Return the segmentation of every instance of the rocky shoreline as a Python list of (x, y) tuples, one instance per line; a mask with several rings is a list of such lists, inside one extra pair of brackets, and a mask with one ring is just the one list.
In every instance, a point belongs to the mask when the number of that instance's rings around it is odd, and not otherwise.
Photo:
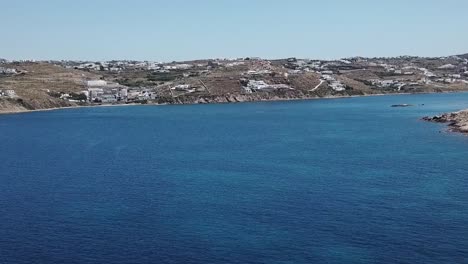
[(332, 99), (360, 97), (373, 96), (398, 95), (413, 94), (411, 93), (377, 93), (373, 94), (357, 94), (335, 95), (329, 95), (321, 97), (315, 96), (291, 94), (281, 95), (267, 94), (257, 95), (259, 94), (241, 95), (213, 96), (183, 96), (174, 98), (168, 97), (157, 100), (153, 100), (140, 103), (123, 103), (105, 104), (81, 103), (79, 104), (62, 101), (63, 105), (57, 104), (58, 103), (52, 104), (36, 105), (32, 106), (26, 103), (22, 100), (16, 100), (12, 99), (6, 100), (0, 100), (0, 114), (8, 114), (23, 113), (73, 108), (90, 107), (124, 106), (131, 105), (176, 105), (199, 104), (214, 104), (237, 103), (260, 102), (290, 101), (303, 100)]
[(448, 123), (448, 125), (450, 129), (450, 131), (468, 134), (468, 108), (467, 110), (463, 110), (458, 112), (448, 113), (436, 116), (428, 117), (424, 117), (423, 120), (431, 122), (442, 123)]
[[(0, 114), (7, 114), (24, 113), (40, 111), (47, 111), (71, 108), (94, 107), (126, 106), (129, 105), (172, 105), (195, 104), (212, 104), (254, 102), (302, 100), (325, 99), (350, 98), (355, 97), (374, 96), (395, 95), (412, 94), (410, 93), (390, 93), (388, 94), (374, 94), (340, 95), (332, 95), (323, 97), (309, 96), (284, 96), (271, 95), (267, 97), (263, 96), (245, 95), (212, 96), (194, 97), (164, 98), (165, 100), (156, 101), (158, 100), (143, 103), (99, 104), (73, 104), (62, 101), (62, 102), (51, 101), (44, 105), (38, 104), (30, 104), (21, 100), (0, 100)], [(449, 131), (468, 134), (468, 109), (462, 111), (433, 116), (426, 116), (421, 119), (425, 121), (439, 123), (448, 123)]]

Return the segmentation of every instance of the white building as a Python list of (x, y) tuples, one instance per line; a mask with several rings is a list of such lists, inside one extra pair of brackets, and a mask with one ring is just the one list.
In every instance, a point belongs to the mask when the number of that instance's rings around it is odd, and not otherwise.
[(451, 64), (445, 64), (447, 65), (443, 65), (439, 67), (437, 68), (439, 69), (453, 69), (457, 67)]
[(5, 96), (13, 98), (18, 97), (15, 91), (10, 89), (9, 90), (5, 90), (4, 92)]
[(285, 84), (268, 84), (263, 81), (249, 80), (247, 84), (247, 86), (243, 87), (246, 93), (252, 93), (254, 90), (259, 91), (264, 91), (283, 90), (293, 90), (291, 87)]
[(100, 87), (107, 86), (107, 82), (103, 80), (91, 80), (87, 81), (87, 86), (90, 87)]
[(97, 98), (98, 98), (104, 94), (104, 92), (102, 88), (90, 88), (88, 89), (89, 95), (88, 99), (91, 101)]
[(249, 88), (251, 90), (259, 90), (266, 89), (270, 86), (263, 81), (249, 80), (248, 85), (247, 83), (247, 88)]
[(460, 79), (461, 77), (461, 75), (459, 74), (450, 74), (449, 77), (457, 79)]
[(436, 75), (428, 70), (429, 69), (423, 68), (419, 68), (419, 70), (423, 72), (423, 74), (427, 77), (436, 77)]
[(113, 103), (117, 102), (117, 99), (115, 95), (109, 94), (104, 94), (106, 95), (101, 95), (100, 98), (101, 102), (106, 103)]
[(343, 91), (347, 89), (345, 87), (341, 82), (337, 81), (332, 81), (330, 84), (330, 86), (333, 90), (338, 91)]
[(176, 68), (174, 69), (186, 70), (192, 68), (193, 66), (189, 64), (178, 64), (174, 66)]
[(178, 85), (174, 87), (170, 88), (173, 90), (180, 91), (189, 91), (191, 87), (189, 86), (191, 85), (184, 84), (182, 85)]
[(120, 90), (120, 97), (126, 98), (127, 96), (128, 98), (128, 90), (125, 88), (124, 88)]
[(8, 68), (0, 67), (0, 74), (15, 74), (17, 73), (16, 69)]

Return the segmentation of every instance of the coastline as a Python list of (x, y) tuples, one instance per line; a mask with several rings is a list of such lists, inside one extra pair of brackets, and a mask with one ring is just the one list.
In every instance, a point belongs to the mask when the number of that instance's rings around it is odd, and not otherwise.
[(28, 113), (48, 111), (53, 111), (65, 109), (89, 108), (100, 107), (114, 107), (137, 106), (153, 106), (176, 105), (188, 105), (211, 104), (227, 104), (244, 103), (267, 102), (295, 101), (302, 101), (326, 99), (342, 99), (351, 98), (368, 97), (381, 96), (404, 95), (427, 94), (439, 94), (458, 93), (462, 93), (467, 91), (444, 91), (442, 92), (431, 92), (409, 93), (378, 93), (374, 94), (352, 95), (325, 96), (323, 97), (296, 98), (281, 98), (267, 99), (247, 101), (231, 102), (220, 102), (198, 103), (152, 103), (142, 104), (138, 103), (120, 104), (108, 104), (86, 105), (80, 105), (61, 107), (48, 108), (29, 110), (21, 110), (7, 111), (1, 112), (0, 110), (0, 115), (23, 114)]
[(114, 107), (135, 106), (139, 106), (144, 104), (135, 104), (131, 103), (133, 104), (111, 104), (91, 105), (82, 105), (70, 106), (62, 107), (46, 108), (42, 109), (26, 110), (22, 110), (10, 111), (0, 112), (0, 115), (22, 114), (37, 112), (41, 112), (52, 111), (70, 109), (85, 108), (106, 107)]

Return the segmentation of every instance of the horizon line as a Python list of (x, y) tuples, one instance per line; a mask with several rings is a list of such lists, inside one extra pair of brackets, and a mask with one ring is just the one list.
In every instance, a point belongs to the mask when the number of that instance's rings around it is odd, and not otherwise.
[(200, 61), (211, 60), (243, 60), (251, 58), (258, 58), (264, 60), (281, 60), (293, 58), (298, 59), (312, 60), (325, 61), (332, 61), (355, 58), (375, 59), (396, 58), (408, 57), (413, 58), (439, 58), (456, 57), (461, 56), (468, 55), (468, 53), (464, 53), (458, 54), (435, 56), (407, 55), (409, 54), (394, 56), (359, 56), (361, 55), (352, 56), (329, 58), (316, 58), (293, 56), (272, 58), (272, 57), (249, 56), (231, 57), (222, 57), (202, 58), (192, 59), (170, 60), (131, 59), (126, 58), (100, 59), (37, 59), (31, 58), (13, 59), (5, 57), (0, 57), (0, 60), (5, 60), (9, 62), (16, 62), (21, 61), (36, 62), (59, 61), (68, 61), (91, 62), (98, 62), (103, 61), (107, 62), (112, 61), (128, 61), (151, 62), (159, 62), (163, 63), (182, 62)]

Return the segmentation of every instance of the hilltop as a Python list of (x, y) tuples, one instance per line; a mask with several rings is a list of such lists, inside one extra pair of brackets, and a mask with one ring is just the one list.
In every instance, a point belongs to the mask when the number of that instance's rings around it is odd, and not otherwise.
[(11, 112), (84, 105), (137, 103), (173, 104), (238, 102), (268, 100), (305, 99), (326, 97), (402, 93), (468, 91), (468, 55), (428, 58), (404, 56), (393, 58), (365, 58), (357, 57), (330, 61), (292, 58), (275, 60), (266, 60), (258, 58), (218, 59), (166, 63), (143, 61), (110, 61), (94, 62), (72, 61), (0, 61), (0, 112)]
[(457, 56), (464, 59), (468, 59), (468, 53), (460, 55)]

